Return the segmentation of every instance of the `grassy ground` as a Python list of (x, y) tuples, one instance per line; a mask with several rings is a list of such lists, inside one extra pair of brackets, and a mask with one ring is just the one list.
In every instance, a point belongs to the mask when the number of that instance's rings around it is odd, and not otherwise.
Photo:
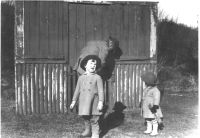
[[(65, 138), (76, 138), (83, 130), (83, 120), (75, 114), (71, 113), (61, 115), (23, 116), (15, 115), (14, 108), (14, 101), (10, 100), (6, 100), (2, 98), (1, 101), (2, 106), (1, 111), (1, 137), (4, 138)], [(198, 113), (198, 94), (193, 92), (181, 93), (177, 93), (166, 91), (161, 105), (163, 110), (164, 118), (164, 123), (165, 127), (156, 138), (173, 138), (194, 137), (198, 135), (197, 131)], [(146, 138), (151, 137), (142, 133), (145, 129), (144, 122), (140, 115), (137, 111), (128, 112), (124, 112), (125, 117), (123, 122), (119, 125), (114, 125), (105, 131), (104, 138), (140, 138)]]

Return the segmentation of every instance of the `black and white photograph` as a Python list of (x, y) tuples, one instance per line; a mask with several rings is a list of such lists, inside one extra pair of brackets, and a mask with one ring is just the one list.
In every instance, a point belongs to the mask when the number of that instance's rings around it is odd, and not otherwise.
[(1, 45), (0, 50), (1, 56), (1, 87), (0, 105), (1, 113), (0, 137), (5, 138), (196, 138), (200, 136), (199, 115), (199, 95), (198, 91), (199, 81), (198, 75), (199, 67), (198, 53), (199, 49), (199, 29), (200, 9), (196, 0), (97, 0), (1, 0)]

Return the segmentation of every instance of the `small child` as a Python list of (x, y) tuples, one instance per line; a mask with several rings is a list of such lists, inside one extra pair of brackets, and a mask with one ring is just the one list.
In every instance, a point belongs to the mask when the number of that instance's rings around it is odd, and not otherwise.
[(142, 110), (142, 114), (145, 119), (147, 127), (146, 131), (144, 131), (145, 134), (149, 134), (152, 136), (158, 135), (158, 130), (159, 124), (162, 130), (163, 125), (161, 121), (163, 118), (163, 114), (162, 114), (160, 106), (159, 107), (160, 101), (160, 92), (156, 85), (157, 78), (156, 77), (154, 73), (150, 72), (147, 72), (141, 76), (141, 78), (145, 83), (146, 87), (143, 92), (142, 104), (141, 105)]
[(81, 136), (86, 137), (91, 136), (92, 134), (92, 138), (99, 138), (99, 131), (100, 133), (99, 126), (99, 119), (101, 114), (102, 114), (101, 110), (103, 109), (104, 96), (103, 87), (103, 82), (100, 76), (96, 74), (96, 70), (101, 66), (101, 60), (95, 55), (87, 55), (82, 61), (80, 65), (83, 70), (85, 70), (85, 74), (84, 72), (79, 78), (77, 84), (70, 107), (71, 110), (74, 106), (78, 99), (79, 99), (79, 112), (78, 114), (83, 117), (85, 126), (85, 129)]

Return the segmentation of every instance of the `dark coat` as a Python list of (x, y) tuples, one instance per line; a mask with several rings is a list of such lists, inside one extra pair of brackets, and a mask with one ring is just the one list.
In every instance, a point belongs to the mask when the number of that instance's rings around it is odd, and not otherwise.
[(100, 76), (94, 73), (89, 74), (85, 73), (81, 75), (78, 80), (77, 85), (75, 90), (74, 95), (72, 100), (75, 101), (79, 100), (79, 115), (101, 115), (102, 113), (97, 108), (98, 102), (100, 101), (104, 102), (104, 101), (103, 82)]

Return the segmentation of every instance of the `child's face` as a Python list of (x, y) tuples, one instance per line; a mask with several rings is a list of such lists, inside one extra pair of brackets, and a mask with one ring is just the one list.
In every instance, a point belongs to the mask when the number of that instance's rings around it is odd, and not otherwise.
[(89, 60), (88, 61), (85, 67), (86, 68), (86, 72), (92, 73), (96, 71), (96, 60), (91, 59)]

